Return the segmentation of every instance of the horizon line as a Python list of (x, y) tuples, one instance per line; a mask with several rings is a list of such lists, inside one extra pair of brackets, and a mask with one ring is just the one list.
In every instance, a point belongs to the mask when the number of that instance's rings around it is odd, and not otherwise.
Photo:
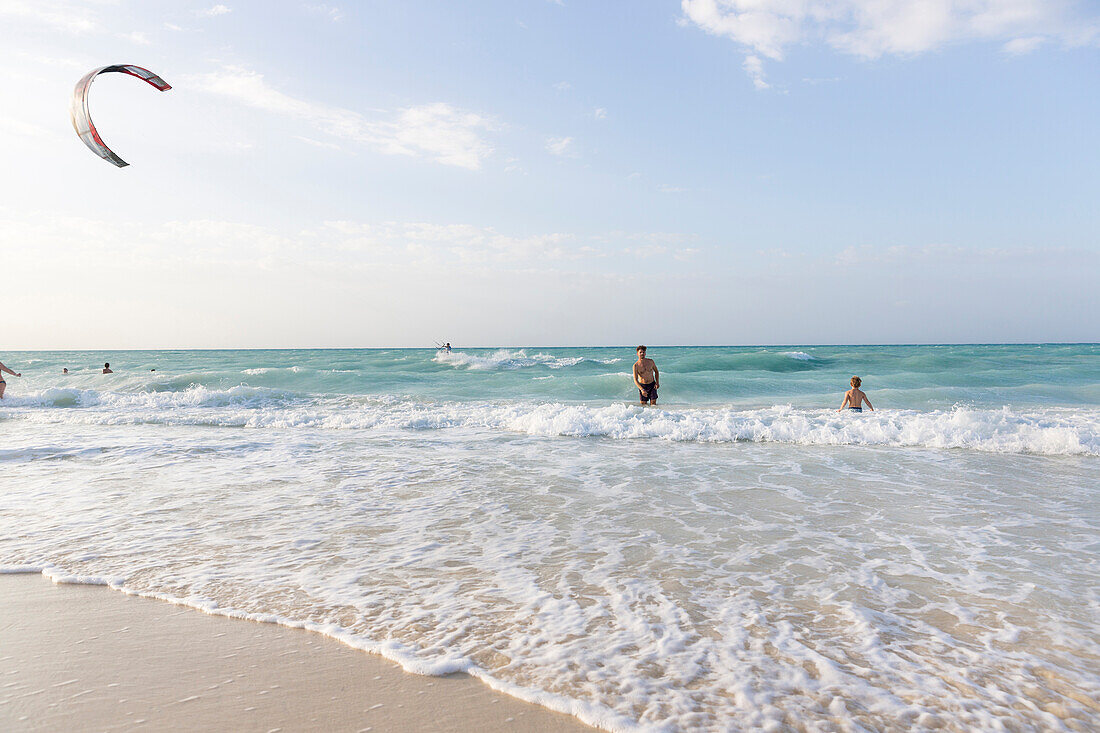
[[(648, 344), (646, 349), (675, 348), (790, 348), (794, 347), (813, 348), (843, 347), (852, 348), (887, 347), (956, 346), (1100, 346), (1100, 341), (1020, 341), (998, 342), (891, 342), (869, 343), (790, 343), (708, 344)], [(207, 351), (357, 351), (384, 350), (440, 350), (440, 346), (308, 346), (296, 347), (281, 346), (277, 347), (163, 347), (82, 349), (78, 348), (5, 348), (0, 350), (5, 353), (43, 352), (98, 353), (180, 351), (198, 352)], [(452, 346), (452, 351), (462, 349), (635, 349), (636, 345), (627, 344), (595, 345), (574, 344), (568, 345), (530, 344), (522, 345), (472, 345)]]

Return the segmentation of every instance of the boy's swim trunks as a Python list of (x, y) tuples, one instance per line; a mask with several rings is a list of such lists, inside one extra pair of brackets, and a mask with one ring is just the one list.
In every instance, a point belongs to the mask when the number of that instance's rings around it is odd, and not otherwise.
[(640, 399), (643, 402), (654, 400), (658, 398), (656, 383), (642, 384), (639, 391)]

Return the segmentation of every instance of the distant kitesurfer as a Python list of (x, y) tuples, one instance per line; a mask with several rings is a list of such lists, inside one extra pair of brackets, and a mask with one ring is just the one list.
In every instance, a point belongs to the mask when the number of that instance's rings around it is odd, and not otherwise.
[(62, 370), (63, 375), (68, 375), (69, 371), (67, 368), (63, 368), (63, 372)]
[[(6, 373), (16, 377), (21, 377), (21, 373), (14, 372), (1, 362), (0, 363), (0, 373)], [(3, 399), (4, 393), (6, 389), (6, 381), (0, 376), (0, 399)]]
[(846, 392), (844, 400), (841, 407), (836, 411), (841, 412), (846, 408), (851, 411), (858, 412), (862, 412), (862, 404), (865, 402), (870, 411), (875, 411), (866, 395), (860, 388), (862, 379), (858, 376), (853, 376), (850, 381), (852, 389)]
[(451, 352), (452, 348), (449, 342), (447, 342), (442, 346), (443, 350), (447, 353)]
[(633, 379), (639, 391), (641, 405), (647, 404), (656, 405), (658, 397), (657, 391), (660, 387), (659, 380), (659, 372), (653, 360), (646, 357), (646, 349), (645, 345), (639, 345), (636, 350), (638, 358), (633, 367)]
[(110, 374), (114, 371), (110, 369), (110, 367), (109, 363), (105, 363), (102, 372), (102, 374)]

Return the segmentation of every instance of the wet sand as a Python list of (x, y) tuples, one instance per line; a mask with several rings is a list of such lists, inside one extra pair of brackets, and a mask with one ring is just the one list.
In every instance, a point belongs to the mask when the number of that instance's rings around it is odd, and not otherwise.
[(497, 693), (466, 674), (430, 677), (409, 674), (388, 660), (354, 649), (319, 634), (273, 625), (213, 616), (165, 602), (130, 596), (99, 586), (55, 585), (41, 575), (0, 575), (0, 729), (7, 731), (164, 729), (262, 731), (338, 730), (343, 731), (592, 731), (576, 719)]

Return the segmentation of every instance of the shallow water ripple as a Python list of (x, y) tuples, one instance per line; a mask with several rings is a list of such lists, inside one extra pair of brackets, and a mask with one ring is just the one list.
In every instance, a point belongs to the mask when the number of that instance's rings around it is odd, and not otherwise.
[(432, 673), (468, 668), (515, 692), (612, 728), (749, 729), (779, 725), (793, 729), (1088, 729), (1100, 722), (1100, 639), (1095, 459), (829, 446), (679, 443), (542, 437), (469, 428), (438, 432), (277, 429), (247, 432), (206, 428), (67, 425), (63, 436), (32, 424), (7, 433), (0, 505), (0, 564), (50, 567), (54, 575), (110, 579), (127, 589), (270, 617), (339, 627), (359, 639), (389, 643), (388, 652), (412, 669)]

